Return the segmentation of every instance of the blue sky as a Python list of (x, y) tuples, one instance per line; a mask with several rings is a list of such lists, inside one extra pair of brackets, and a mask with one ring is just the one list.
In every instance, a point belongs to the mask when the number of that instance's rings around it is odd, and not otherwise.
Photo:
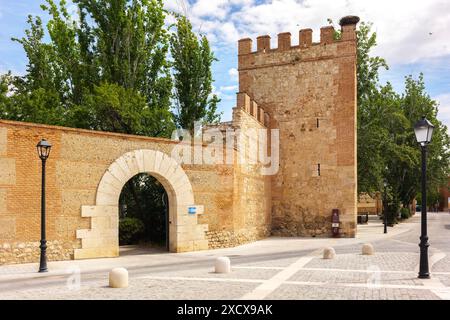
[[(387, 59), (390, 70), (381, 73), (382, 82), (390, 81), (398, 92), (403, 92), (404, 76), (410, 74), (417, 76), (420, 72), (424, 73), (428, 93), (440, 103), (439, 118), (450, 126), (450, 37), (447, 32), (450, 28), (450, 1), (444, 0), (317, 0), (166, 0), (164, 6), (168, 9), (184, 13), (190, 18), (196, 31), (206, 34), (219, 61), (213, 65), (214, 89), (222, 100), (218, 109), (224, 112), (223, 121), (231, 120), (231, 109), (234, 105), (238, 82), (237, 77), (237, 40), (246, 37), (256, 39), (257, 35), (269, 34), (272, 38), (272, 46), (276, 47), (277, 33), (288, 31), (292, 33), (294, 45), (298, 40), (298, 30), (311, 27), (314, 31), (313, 38), (317, 42), (320, 27), (327, 25), (327, 17), (336, 22), (343, 16), (351, 14), (360, 16), (361, 20), (372, 22), (378, 37), (378, 46), (374, 53)], [(39, 7), (42, 0), (0, 0), (0, 74), (10, 70), (14, 73), (21, 74), (25, 72), (27, 60), (20, 45), (11, 41), (10, 37), (23, 37), (28, 13), (43, 15)]]

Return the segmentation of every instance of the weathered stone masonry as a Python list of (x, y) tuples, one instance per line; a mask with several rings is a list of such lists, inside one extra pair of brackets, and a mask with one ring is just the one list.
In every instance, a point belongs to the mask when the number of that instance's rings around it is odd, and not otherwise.
[(257, 51), (252, 53), (252, 39), (240, 39), (238, 51), (239, 91), (258, 103), (270, 119), (269, 127), (280, 129), (280, 172), (272, 179), (272, 234), (294, 236), (303, 235), (330, 235), (330, 215), (333, 207), (340, 210), (342, 224), (341, 229), (343, 236), (355, 236), (356, 227), (356, 116), (356, 24), (360, 20), (356, 17), (346, 17), (341, 20), (342, 36), (340, 40), (334, 40), (334, 28), (330, 26), (320, 29), (320, 43), (312, 43), (312, 29), (299, 30), (300, 44), (292, 46), (290, 33), (282, 33), (278, 35), (278, 48), (274, 49), (270, 48), (270, 36), (261, 36), (257, 38)]
[[(169, 247), (171, 252), (180, 252), (233, 246), (273, 235), (292, 236), (331, 236), (330, 219), (332, 209), (337, 208), (341, 214), (341, 234), (351, 238), (356, 232), (356, 54), (355, 16), (342, 19), (342, 39), (334, 40), (332, 27), (321, 28), (320, 43), (312, 43), (312, 29), (300, 30), (300, 45), (291, 46), (290, 33), (278, 34), (278, 48), (271, 49), (269, 36), (257, 37), (257, 52), (252, 52), (252, 39), (239, 40), (239, 91), (232, 121), (217, 126), (220, 132), (229, 128), (242, 130), (271, 128), (280, 130), (280, 168), (275, 176), (262, 175), (258, 164), (240, 164), (236, 159), (253, 143), (251, 135), (244, 150), (222, 150), (234, 159), (232, 164), (179, 164), (170, 157), (177, 143), (171, 140), (24, 123), (0, 120), (0, 264), (11, 263), (36, 262), (39, 258), (40, 216), (40, 161), (36, 153), (36, 143), (44, 137), (54, 145), (47, 164), (47, 232), (49, 260), (60, 260), (118, 256), (118, 198), (125, 182), (137, 173), (148, 172), (162, 183), (169, 195)], [(197, 206), (197, 214), (189, 216), (187, 206)], [(204, 151), (209, 142), (204, 141), (200, 148)]]
[[(239, 165), (229, 164), (206, 165), (188, 164), (180, 166), (169, 156), (177, 142), (165, 139), (152, 138), (0, 120), (0, 264), (39, 261), (40, 217), (40, 161), (36, 152), (36, 143), (43, 137), (47, 138), (53, 145), (50, 157), (47, 163), (47, 232), (49, 260), (78, 259), (100, 257), (113, 257), (118, 255), (118, 198), (125, 182), (140, 172), (150, 173), (162, 183), (169, 195), (169, 249), (174, 252), (180, 252), (235, 245), (267, 236), (270, 232), (270, 202), (262, 200), (253, 201), (249, 198), (267, 195), (268, 177), (261, 177), (258, 170), (242, 173)], [(242, 110), (236, 110), (240, 118), (256, 125), (261, 125)], [(197, 214), (189, 216), (187, 206), (197, 206)]]

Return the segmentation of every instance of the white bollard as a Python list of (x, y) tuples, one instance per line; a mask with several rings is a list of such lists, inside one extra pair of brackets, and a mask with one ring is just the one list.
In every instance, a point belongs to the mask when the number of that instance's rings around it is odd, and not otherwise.
[(323, 259), (334, 259), (336, 254), (334, 248), (330, 247), (326, 247), (323, 251)]
[(231, 271), (231, 266), (230, 259), (227, 257), (220, 257), (215, 260), (215, 273), (230, 273)]
[(128, 271), (124, 268), (113, 268), (109, 274), (109, 286), (112, 288), (123, 288), (128, 287)]
[(372, 245), (373, 244), (367, 243), (363, 245), (362, 250), (362, 255), (373, 255), (374, 253), (374, 249)]

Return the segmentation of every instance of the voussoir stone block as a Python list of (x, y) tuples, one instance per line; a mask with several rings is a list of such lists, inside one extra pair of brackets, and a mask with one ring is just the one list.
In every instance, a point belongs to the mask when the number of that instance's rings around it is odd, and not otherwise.
[(362, 254), (365, 255), (373, 255), (374, 253), (374, 249), (372, 245), (373, 244), (367, 243), (362, 246)]
[(120, 193), (112, 194), (100, 192), (97, 192), (96, 199), (96, 204), (98, 205), (109, 206), (113, 206), (118, 204)]
[(159, 172), (159, 169), (161, 165), (162, 159), (164, 154), (161, 152), (157, 151), (155, 155), (155, 158), (153, 167), (151, 171), (154, 172)]
[(334, 259), (336, 255), (334, 248), (330, 247), (328, 247), (323, 250), (323, 259)]
[(127, 163), (125, 156), (118, 158), (115, 162), (119, 167), (122, 171), (125, 182), (130, 179), (134, 175), (130, 169)]
[(172, 182), (173, 180), (174, 182), (174, 177), (176, 173), (179, 166), (178, 162), (172, 161), (171, 162), (168, 169), (166, 173), (166, 179)]
[(144, 160), (144, 168), (145, 172), (152, 172), (154, 168), (154, 164), (156, 155), (156, 151), (144, 150), (143, 154)]
[(160, 167), (159, 168), (156, 172), (162, 176), (164, 176), (166, 179), (166, 174), (170, 167), (172, 159), (169, 157), (165, 155), (164, 155), (161, 161)]
[(109, 276), (109, 286), (112, 288), (124, 288), (128, 287), (128, 271), (124, 268), (115, 268), (110, 271)]
[(131, 174), (130, 178), (139, 173), (139, 169), (135, 156), (134, 152), (130, 152), (126, 154), (125, 153), (124, 157), (126, 164)]
[(126, 176), (123, 170), (117, 162), (115, 162), (111, 164), (107, 171), (115, 178), (119, 181), (119, 182), (124, 184), (126, 181)]
[(136, 160), (136, 163), (138, 167), (139, 172), (145, 172), (144, 165), (144, 159), (143, 150), (135, 150), (134, 152), (134, 156)]
[(117, 189), (121, 190), (123, 186), (122, 180), (121, 180), (116, 177), (108, 170), (107, 170), (103, 176), (101, 180), (101, 182), (103, 182), (116, 188)]
[(120, 193), (122, 189), (122, 188), (112, 184), (107, 183), (104, 179), (102, 179), (98, 186), (97, 190), (100, 192), (108, 194), (113, 194)]
[(227, 257), (220, 257), (215, 260), (215, 273), (230, 273), (231, 271), (231, 263), (229, 258)]

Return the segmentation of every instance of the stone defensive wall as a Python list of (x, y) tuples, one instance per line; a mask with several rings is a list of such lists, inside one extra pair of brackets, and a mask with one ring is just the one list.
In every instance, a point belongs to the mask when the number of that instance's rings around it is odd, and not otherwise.
[[(0, 120), (0, 264), (34, 262), (39, 261), (41, 176), (41, 161), (37, 155), (36, 144), (42, 138), (50, 140), (52, 147), (46, 170), (46, 220), (49, 260), (62, 260), (118, 256), (118, 201), (123, 185), (136, 174), (145, 172), (150, 174), (160, 181), (169, 195), (169, 247), (171, 252), (181, 252), (233, 246), (266, 237), (270, 232), (270, 178), (262, 176), (257, 169), (235, 163), (229, 164), (178, 164), (171, 155), (172, 151), (180, 143), (172, 140), (26, 123)], [(240, 122), (252, 126), (261, 126), (252, 116), (239, 111)], [(188, 214), (188, 207), (195, 207), (197, 214)], [(231, 152), (234, 160), (238, 152), (234, 149), (222, 152)], [(200, 143), (200, 150), (205, 151), (208, 145)]]
[(256, 101), (258, 108), (262, 108), (268, 121), (267, 127), (271, 129), (279, 128), (280, 142), (280, 169), (272, 180), (272, 234), (284, 236), (331, 236), (331, 213), (333, 209), (339, 209), (341, 237), (355, 237), (357, 210), (356, 100), (356, 26), (360, 18), (349, 16), (341, 19), (339, 37), (332, 26), (327, 26), (320, 29), (320, 42), (313, 44), (313, 31), (309, 29), (299, 30), (299, 44), (292, 45), (290, 33), (278, 33), (278, 48), (271, 48), (271, 37), (267, 35), (257, 37), (255, 51), (252, 39), (246, 38), (238, 42), (239, 93), (243, 96), (241, 100)]

